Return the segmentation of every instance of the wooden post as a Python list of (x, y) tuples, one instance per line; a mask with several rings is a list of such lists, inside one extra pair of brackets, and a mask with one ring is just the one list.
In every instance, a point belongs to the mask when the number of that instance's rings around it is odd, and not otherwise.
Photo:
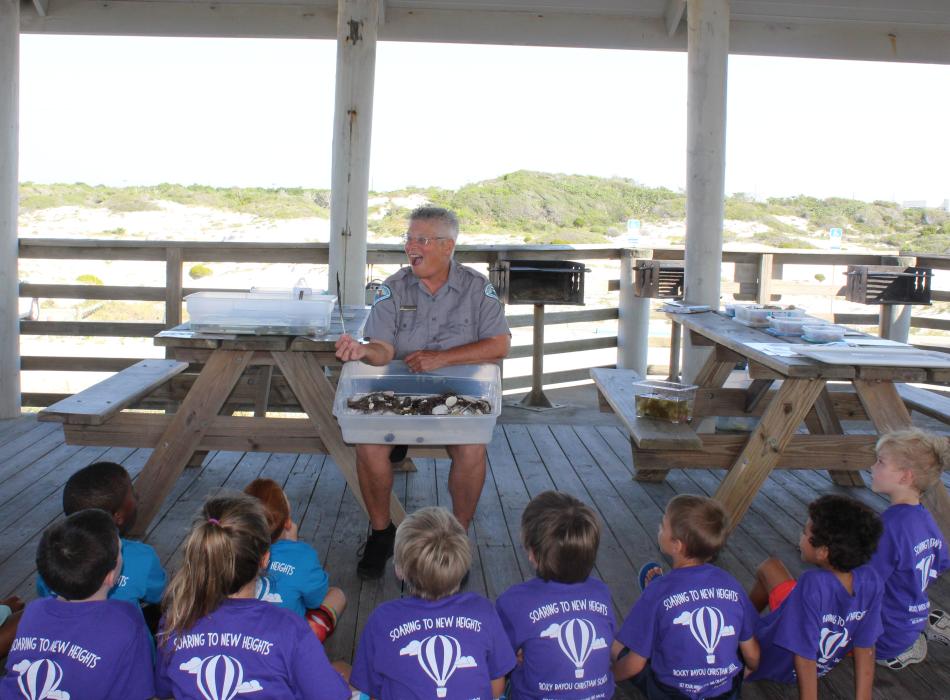
[(647, 376), (650, 302), (649, 298), (639, 298), (634, 295), (634, 267), (637, 257), (652, 256), (650, 251), (624, 249), (621, 254), (620, 263), (620, 282), (618, 308), (618, 343), (617, 368), (635, 370), (642, 378)]
[[(691, 0), (687, 3), (688, 73), (687, 129), (687, 231), (685, 253), (685, 301), (689, 304), (707, 304), (717, 309), (719, 303), (722, 253), (722, 240), (724, 200), (727, 74), (729, 43), (729, 0)], [(708, 349), (694, 348), (687, 337), (684, 344), (683, 375), (690, 382), (708, 355)]]
[(18, 202), (18, 131), (19, 103), (18, 99), (20, 0), (0, 0), (0, 419), (20, 417), (20, 380), (18, 290), (18, 251), (17, 228)]
[(182, 249), (176, 247), (166, 248), (166, 282), (165, 321), (167, 329), (182, 324), (182, 300), (183, 296), (182, 279)]
[(344, 304), (363, 304), (367, 251), (366, 247), (367, 233), (370, 151), (376, 48), (380, 0), (338, 0), (336, 81), (331, 182), (331, 211), (329, 253), (329, 270), (330, 290), (334, 293), (336, 274), (340, 276)]
[(769, 253), (762, 253), (759, 257), (759, 269), (756, 302), (762, 305), (771, 303), (771, 288), (772, 276), (773, 254)]

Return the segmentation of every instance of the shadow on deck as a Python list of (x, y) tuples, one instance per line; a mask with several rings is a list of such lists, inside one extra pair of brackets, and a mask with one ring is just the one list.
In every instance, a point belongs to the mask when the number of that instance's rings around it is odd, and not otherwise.
[[(605, 525), (596, 573), (610, 586), (619, 620), (637, 598), (636, 571), (642, 562), (660, 557), (655, 537), (666, 501), (677, 493), (713, 494), (724, 471), (674, 470), (664, 484), (634, 482), (629, 443), (611, 416), (598, 414), (590, 386), (563, 393), (572, 406), (542, 414), (506, 408), (489, 447), (489, 472), (473, 528), (476, 558), (469, 588), (493, 599), (503, 590), (533, 574), (520, 545), (519, 524), (522, 510), (533, 495), (550, 488), (570, 492), (594, 507)], [(185, 470), (146, 536), (169, 571), (177, 568), (182, 540), (203, 500), (221, 490), (239, 490), (259, 475), (284, 484), (301, 537), (315, 546), (334, 584), (344, 589), (350, 604), (328, 646), (329, 657), (350, 659), (363, 624), (376, 605), (403, 593), (390, 564), (381, 582), (362, 583), (355, 574), (357, 544), (365, 537), (366, 521), (334, 463), (324, 455), (211, 452), (200, 467)], [(61, 488), (71, 472), (94, 461), (106, 459), (122, 463), (135, 478), (151, 451), (140, 449), (65, 446), (60, 426), (26, 417), (0, 423), (0, 579), (0, 594), (33, 598), (35, 548), (41, 531), (61, 514)], [(886, 501), (866, 489), (835, 487), (825, 471), (779, 471), (770, 478), (718, 561), (748, 588), (756, 565), (771, 553), (785, 560), (795, 574), (802, 569), (796, 546), (809, 502), (823, 492), (845, 492), (881, 511)], [(933, 644), (927, 661), (899, 673), (878, 669), (875, 698), (944, 697), (950, 684), (950, 649)], [(416, 474), (397, 473), (394, 487), (409, 511), (428, 505), (450, 505), (446, 489), (447, 460), (418, 459)], [(822, 682), (822, 697), (854, 697), (850, 663), (845, 662)], [(794, 689), (762, 683), (748, 685), (743, 693), (746, 698), (796, 698)], [(944, 576), (929, 588), (934, 606), (950, 608), (950, 577)]]

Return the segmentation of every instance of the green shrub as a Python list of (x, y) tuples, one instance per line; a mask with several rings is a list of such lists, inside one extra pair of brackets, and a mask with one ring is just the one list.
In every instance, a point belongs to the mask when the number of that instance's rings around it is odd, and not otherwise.
[(212, 269), (208, 266), (204, 264), (199, 263), (192, 266), (189, 270), (188, 274), (192, 279), (197, 280), (212, 275), (213, 273)]
[(82, 274), (77, 277), (76, 280), (78, 283), (85, 284), (98, 285), (100, 286), (104, 284), (102, 280), (96, 276), (92, 274)]

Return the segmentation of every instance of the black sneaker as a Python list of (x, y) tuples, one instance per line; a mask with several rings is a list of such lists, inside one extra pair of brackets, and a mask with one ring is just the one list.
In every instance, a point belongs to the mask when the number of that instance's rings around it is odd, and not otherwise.
[(372, 530), (369, 536), (358, 552), (361, 557), (357, 566), (358, 577), (363, 580), (376, 580), (381, 578), (384, 572), (387, 560), (393, 556), (396, 527), (391, 522), (388, 527), (381, 531)]
[(389, 458), (390, 463), (393, 465), (397, 465), (406, 459), (408, 452), (408, 445), (395, 445), (392, 449)]

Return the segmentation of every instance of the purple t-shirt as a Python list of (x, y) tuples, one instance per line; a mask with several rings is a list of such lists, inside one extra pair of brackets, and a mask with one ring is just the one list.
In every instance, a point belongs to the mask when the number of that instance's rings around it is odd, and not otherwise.
[(804, 572), (796, 586), (779, 608), (760, 619), (756, 632), (761, 648), (760, 666), (748, 680), (771, 680), (784, 683), (795, 683), (794, 655), (816, 661), (818, 676), (822, 676), (834, 667), (853, 647), (872, 648), (881, 632), (881, 602), (884, 585), (869, 564), (852, 570), (854, 595), (850, 595), (834, 574), (824, 569), (815, 569)]
[(116, 600), (68, 602), (55, 598), (41, 598), (30, 603), (23, 613), (6, 666), (6, 674), (0, 681), (0, 696), (3, 700), (53, 698), (76, 700), (144, 700), (154, 695), (152, 645), (150, 636), (138, 607), (129, 602)]
[(190, 630), (165, 642), (159, 650), (156, 674), (156, 691), (161, 698), (173, 695), (178, 700), (230, 700), (238, 696), (303, 700), (349, 700), (350, 692), (346, 682), (330, 665), (322, 646), (303, 619), (290, 611), (257, 599), (226, 599), (215, 611), (199, 620)]
[(884, 592), (881, 610), (883, 631), (877, 641), (876, 653), (877, 659), (889, 659), (895, 657), (910, 647), (926, 626), (930, 606), (926, 591), (928, 585), (950, 566), (950, 562), (941, 532), (929, 512), (921, 505), (898, 504), (888, 508), (881, 516), (884, 528), (877, 550), (869, 562), (884, 583)]
[(515, 657), (497, 614), (489, 601), (475, 593), (460, 593), (432, 602), (413, 597), (389, 601), (377, 607), (367, 620), (357, 650), (350, 680), (351, 685), (378, 700), (399, 699), (435, 700), (439, 698), (474, 700), (492, 700), (491, 680), (504, 676), (515, 666)]
[(615, 620), (611, 608), (610, 592), (605, 584), (596, 578), (589, 578), (584, 582), (569, 584), (535, 578), (511, 587), (498, 598), (495, 606), (513, 648), (522, 650), (524, 662), (516, 666), (511, 677), (513, 697), (530, 699), (555, 698), (567, 700), (590, 700), (613, 697), (614, 688), (613, 676), (610, 669), (610, 650), (615, 631)]
[(715, 696), (729, 691), (735, 675), (742, 672), (743, 664), (738, 652), (739, 642), (749, 640), (753, 635), (758, 615), (740, 584), (727, 572), (710, 564), (673, 569), (651, 581), (626, 618), (616, 638), (630, 650), (649, 660), (658, 681), (692, 698)]

